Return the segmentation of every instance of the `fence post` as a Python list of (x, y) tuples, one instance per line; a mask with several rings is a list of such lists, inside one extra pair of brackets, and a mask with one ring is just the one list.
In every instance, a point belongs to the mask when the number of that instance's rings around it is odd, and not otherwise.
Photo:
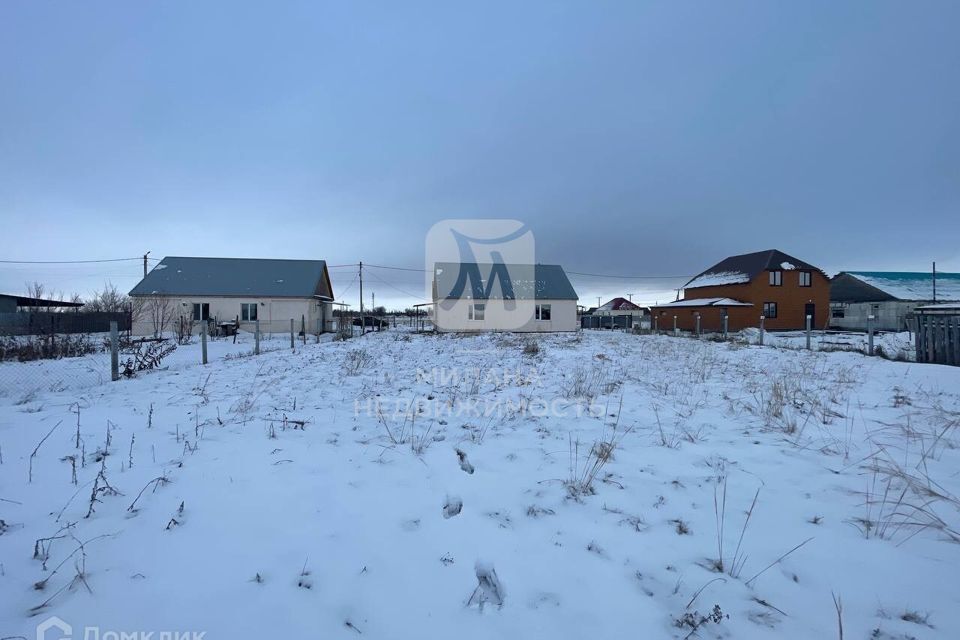
[(319, 345), (320, 341), (320, 336), (322, 332), (322, 321), (323, 323), (322, 317), (317, 319), (317, 326), (316, 341)]
[(204, 319), (201, 323), (201, 336), (202, 358), (202, 364), (205, 365), (208, 363), (207, 350), (207, 341), (208, 323)]
[(259, 318), (255, 322), (255, 344), (254, 351), (255, 355), (260, 355), (260, 327)]
[(294, 320), (292, 317), (290, 320), (290, 345), (291, 349), (295, 349), (294, 326)]
[(110, 328), (111, 362), (111, 377), (112, 381), (117, 381), (119, 378), (119, 346), (118, 323), (115, 321), (110, 321)]
[(723, 338), (727, 340), (728, 334), (728, 317), (725, 313), (722, 319), (722, 324)]
[(701, 317), (699, 312), (694, 313), (695, 321), (695, 331), (696, 337), (700, 338), (700, 321)]
[(874, 331), (873, 322), (875, 317), (872, 314), (867, 317), (868, 346), (868, 355), (873, 357), (874, 353)]
[(764, 346), (764, 326), (765, 316), (761, 314), (760, 318), (759, 337), (759, 343), (758, 341), (759, 346)]
[(806, 349), (809, 350), (811, 349), (811, 335), (812, 317), (809, 313), (806, 316)]
[(923, 320), (924, 316), (921, 314), (917, 314), (915, 318), (916, 323), (914, 336), (915, 344), (914, 343), (915, 351), (915, 358), (916, 362), (923, 362), (922, 357), (923, 350), (922, 346), (923, 326)]
[(677, 326), (677, 317), (675, 314), (673, 317), (673, 333), (676, 337), (679, 333)]

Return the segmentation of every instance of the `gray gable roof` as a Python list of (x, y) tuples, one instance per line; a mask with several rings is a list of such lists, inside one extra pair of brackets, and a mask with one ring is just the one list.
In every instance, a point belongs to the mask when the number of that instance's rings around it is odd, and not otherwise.
[(898, 298), (883, 290), (866, 282), (855, 276), (845, 272), (841, 272), (831, 279), (830, 288), (830, 302), (877, 302), (898, 300)]
[(243, 258), (166, 257), (130, 292), (131, 296), (161, 295), (302, 298), (322, 297), (332, 299), (332, 292), (325, 261), (319, 260), (251, 259)]
[[(823, 274), (821, 269), (775, 249), (733, 256), (725, 259), (699, 274), (686, 283), (683, 288), (694, 288), (698, 286), (714, 286), (722, 284), (736, 284), (748, 282), (761, 273), (768, 270), (793, 269), (807, 271), (816, 271)], [(712, 279), (707, 276), (719, 275), (720, 279)], [(740, 280), (732, 276), (741, 274)], [(705, 284), (698, 284), (698, 280)], [(785, 268), (784, 264), (791, 265)]]
[(506, 264), (458, 263), (435, 263), (434, 274), (434, 299), (526, 299), (549, 300), (578, 300), (577, 295), (562, 267), (558, 265), (528, 265)]

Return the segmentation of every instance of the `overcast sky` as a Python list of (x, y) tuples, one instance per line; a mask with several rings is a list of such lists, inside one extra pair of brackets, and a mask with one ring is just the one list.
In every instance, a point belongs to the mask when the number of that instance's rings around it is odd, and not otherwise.
[[(0, 1), (0, 260), (70, 260), (175, 255), (322, 258), (333, 264), (364, 262), (409, 267), (423, 266), (425, 232), (440, 218), (514, 218), (528, 222), (536, 236), (539, 260), (582, 272), (629, 275), (692, 275), (729, 254), (776, 248), (828, 269), (893, 270), (960, 269), (960, 2), (932, 2), (488, 2), (336, 2), (52, 2)], [(27, 280), (41, 280), (54, 289), (85, 294), (108, 279), (128, 291), (143, 267), (123, 262), (94, 265), (0, 265), (0, 291), (22, 293)], [(595, 304), (596, 296), (627, 292), (662, 300), (676, 281), (573, 278), (583, 304)], [(422, 278), (414, 272), (379, 270), (368, 280), (382, 302), (409, 303), (397, 290), (422, 294)], [(349, 287), (354, 269), (333, 269), (335, 290)]]

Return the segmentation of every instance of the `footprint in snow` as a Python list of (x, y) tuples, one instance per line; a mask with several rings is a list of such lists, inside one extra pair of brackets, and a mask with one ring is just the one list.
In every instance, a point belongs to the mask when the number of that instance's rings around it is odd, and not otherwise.
[(475, 470), (473, 466), (469, 461), (465, 452), (458, 448), (455, 450), (458, 457), (460, 468), (464, 471), (469, 474), (473, 474)]
[(448, 496), (443, 507), (442, 513), (444, 518), (448, 519), (459, 514), (462, 510), (463, 505), (462, 500), (458, 497), (452, 497)]

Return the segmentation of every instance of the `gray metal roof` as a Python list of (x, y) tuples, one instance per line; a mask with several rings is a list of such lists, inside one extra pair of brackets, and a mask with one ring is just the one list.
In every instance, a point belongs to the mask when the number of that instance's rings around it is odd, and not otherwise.
[(831, 278), (830, 289), (830, 302), (848, 302), (852, 303), (865, 302), (893, 301), (899, 299), (889, 293), (877, 287), (872, 285), (849, 273), (842, 272)]
[(183, 257), (165, 257), (145, 278), (130, 291), (130, 296), (147, 296), (156, 295), (303, 298), (317, 297), (332, 298), (332, 292), (325, 261), (313, 260)]
[[(891, 272), (869, 271), (849, 271), (845, 273), (900, 300), (909, 301), (934, 301), (934, 287), (933, 274), (929, 272)], [(960, 273), (938, 272), (936, 276), (936, 301), (960, 301)]]
[(527, 299), (550, 300), (577, 300), (578, 297), (561, 265), (538, 265), (463, 263), (436, 263), (434, 271), (434, 299)]
[(79, 303), (60, 300), (42, 299), (34, 298), (26, 296), (21, 296), (10, 294), (4, 294), (0, 293), (0, 298), (7, 300), (14, 300), (17, 307), (65, 307), (78, 308), (85, 305), (81, 302)]

